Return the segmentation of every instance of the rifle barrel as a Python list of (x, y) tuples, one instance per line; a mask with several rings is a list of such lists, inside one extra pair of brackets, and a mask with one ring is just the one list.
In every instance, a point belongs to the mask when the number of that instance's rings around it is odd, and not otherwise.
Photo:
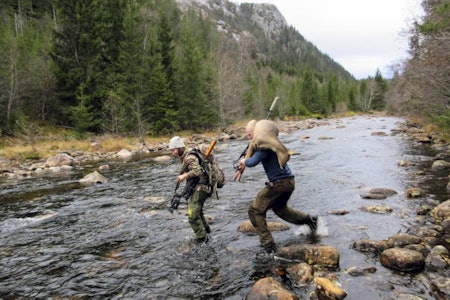
[(207, 158), (208, 157), (209, 157), (215, 146), (217, 142), (218, 141), (214, 139), (209, 146), (205, 154)]

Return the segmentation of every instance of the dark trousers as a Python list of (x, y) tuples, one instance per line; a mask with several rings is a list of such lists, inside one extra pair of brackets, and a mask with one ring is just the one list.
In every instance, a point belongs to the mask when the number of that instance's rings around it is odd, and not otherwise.
[(272, 209), (275, 214), (287, 222), (299, 225), (308, 223), (309, 215), (294, 209), (287, 206), (287, 203), (295, 188), (295, 180), (293, 177), (274, 181), (276, 182), (269, 183), (259, 192), (248, 209), (248, 213), (250, 220), (259, 236), (261, 245), (265, 245), (274, 242), (272, 235), (267, 226), (266, 218), (266, 214), (269, 209)]

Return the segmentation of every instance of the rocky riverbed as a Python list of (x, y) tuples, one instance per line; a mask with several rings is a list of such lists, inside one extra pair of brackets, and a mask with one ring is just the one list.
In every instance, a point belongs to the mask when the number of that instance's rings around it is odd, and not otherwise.
[[(368, 276), (381, 268), (387, 268), (405, 277), (412, 276), (423, 285), (423, 294), (403, 291), (394, 297), (398, 299), (445, 299), (450, 296), (449, 263), (450, 223), (450, 202), (447, 197), (449, 192), (448, 176), (444, 186), (436, 188), (442, 192), (438, 195), (430, 195), (421, 178), (428, 182), (433, 178), (433, 172), (448, 173), (450, 158), (449, 145), (439, 140), (438, 136), (433, 134), (416, 124), (404, 122), (388, 133), (384, 131), (372, 131), (371, 136), (401, 135), (416, 147), (427, 147), (436, 153), (432, 163), (420, 168), (415, 168), (424, 162), (419, 157), (411, 160), (408, 156), (398, 158), (397, 167), (410, 171), (411, 183), (404, 191), (400, 191), (415, 208), (415, 218), (400, 232), (378, 239), (355, 239), (350, 246), (352, 250), (368, 255), (379, 264), (342, 265), (342, 250), (335, 246), (317, 243), (284, 243), (276, 255), (271, 276), (262, 276), (248, 292), (249, 299), (271, 295), (279, 299), (299, 299), (289, 286), (315, 285), (311, 298), (328, 299), (342, 299), (353, 295), (339, 279), (340, 268), (345, 268), (345, 273), (353, 277)], [(43, 161), (26, 162), (19, 166), (14, 166), (3, 160), (0, 164), (2, 184), (22, 180), (53, 174), (64, 174), (80, 167), (90, 171), (79, 179), (80, 184), (107, 183), (108, 177), (102, 176), (112, 165), (136, 161), (140, 158), (149, 158), (156, 162), (163, 162), (171, 159), (165, 142), (155, 145), (137, 146), (133, 149), (123, 149), (116, 153), (102, 153), (100, 144), (93, 145), (100, 151), (88, 153), (76, 151), (64, 151)], [(347, 125), (336, 120), (305, 120), (278, 123), (283, 137), (288, 137), (291, 133), (314, 128), (329, 126), (336, 130)], [(358, 197), (372, 201), (381, 201), (398, 197), (398, 191), (384, 186), (376, 186), (361, 192)], [(243, 128), (232, 128), (216, 137), (223, 146), (232, 141), (244, 139)], [(360, 206), (361, 211), (374, 215), (392, 214), (392, 206), (376, 204)], [(187, 136), (187, 143), (191, 146), (209, 143), (212, 138), (201, 135)], [(350, 211), (343, 209), (329, 209), (326, 214), (337, 218), (346, 216)], [(244, 234), (254, 234), (247, 221), (242, 221), (237, 230)], [(290, 230), (285, 224), (275, 221), (269, 224), (273, 231)], [(322, 141), (332, 141), (332, 136), (324, 135), (317, 138)], [(0, 196), (3, 201), (7, 201), (8, 191), (3, 191)], [(94, 170), (84, 167), (90, 164), (98, 166)], [(302, 134), (301, 139), (307, 141), (309, 137)], [(384, 291), (390, 289), (389, 284), (384, 288), (380, 287)]]

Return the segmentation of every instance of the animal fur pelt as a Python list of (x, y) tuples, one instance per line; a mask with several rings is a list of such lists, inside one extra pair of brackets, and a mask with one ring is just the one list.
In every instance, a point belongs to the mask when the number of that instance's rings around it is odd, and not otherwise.
[(271, 150), (277, 154), (279, 164), (283, 169), (290, 157), (290, 153), (287, 148), (283, 145), (279, 139), (278, 140), (279, 129), (275, 122), (268, 120), (261, 120), (256, 122), (253, 133), (253, 137), (249, 145), (245, 158), (251, 157), (256, 150), (261, 149), (267, 149)]

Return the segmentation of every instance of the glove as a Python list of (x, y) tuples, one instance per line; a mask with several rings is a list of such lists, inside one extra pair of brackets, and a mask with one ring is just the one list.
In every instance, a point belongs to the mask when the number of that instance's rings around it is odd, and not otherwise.
[(171, 198), (171, 202), (170, 205), (171, 209), (177, 209), (179, 205), (181, 200), (181, 196), (179, 195), (174, 195), (172, 199)]

